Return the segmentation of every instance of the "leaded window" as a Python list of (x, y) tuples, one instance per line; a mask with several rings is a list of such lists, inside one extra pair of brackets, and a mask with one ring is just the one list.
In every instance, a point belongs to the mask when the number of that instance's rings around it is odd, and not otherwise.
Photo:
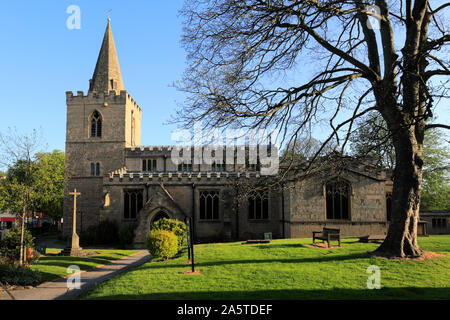
[(141, 189), (136, 189), (134, 190), (124, 190), (124, 219), (136, 219), (137, 215), (137, 214), (143, 207), (143, 190)]
[(252, 192), (248, 198), (248, 219), (253, 220), (261, 220), (268, 219), (269, 217), (268, 200), (268, 196), (266, 192)]
[(96, 111), (92, 114), (91, 123), (91, 137), (101, 137), (102, 135), (102, 121), (100, 113), (97, 111)]
[(152, 172), (157, 171), (157, 163), (156, 159), (143, 159), (142, 162), (142, 171), (145, 172)]
[(178, 164), (178, 171), (181, 172), (192, 172), (192, 163), (190, 164), (185, 163), (182, 163)]
[(100, 163), (91, 163), (90, 166), (91, 172), (91, 176), (100, 176)]
[(200, 220), (219, 220), (219, 191), (200, 191)]
[(326, 184), (326, 205), (327, 219), (350, 219), (350, 185), (346, 181), (336, 180)]
[(386, 213), (387, 221), (391, 221), (392, 203), (392, 194), (391, 192), (387, 192), (386, 195)]
[(226, 171), (226, 167), (225, 163), (219, 163), (213, 162), (212, 165), (212, 172), (222, 172)]

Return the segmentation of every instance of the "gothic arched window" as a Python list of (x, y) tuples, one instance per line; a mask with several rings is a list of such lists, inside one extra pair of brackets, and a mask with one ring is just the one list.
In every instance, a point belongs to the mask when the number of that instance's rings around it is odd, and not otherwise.
[(269, 212), (268, 205), (268, 196), (266, 192), (253, 192), (249, 195), (248, 200), (248, 219), (253, 220), (261, 220), (268, 219), (269, 217), (268, 210)]
[(102, 135), (102, 121), (100, 113), (97, 111), (96, 111), (92, 114), (91, 121), (91, 137), (101, 137)]
[(143, 207), (143, 190), (141, 189), (138, 189), (134, 190), (124, 190), (124, 219), (136, 219), (138, 213)]
[(200, 219), (203, 220), (218, 220), (219, 218), (219, 192), (217, 191), (201, 191), (200, 194)]
[(351, 188), (349, 183), (345, 181), (339, 180), (334, 180), (326, 184), (326, 205), (327, 219), (350, 219), (350, 193)]
[(100, 163), (92, 163), (90, 164), (91, 170), (91, 176), (100, 176)]

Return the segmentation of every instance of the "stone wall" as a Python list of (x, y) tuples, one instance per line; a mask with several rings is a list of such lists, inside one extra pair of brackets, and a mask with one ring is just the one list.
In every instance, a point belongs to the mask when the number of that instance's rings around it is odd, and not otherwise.
[[(308, 237), (312, 236), (312, 231), (321, 231), (323, 227), (340, 228), (342, 236), (358, 236), (370, 234), (385, 234), (387, 230), (386, 213), (385, 186), (385, 181), (376, 179), (354, 172), (346, 172), (345, 180), (351, 184), (350, 201), (350, 218), (347, 220), (328, 220), (326, 214), (325, 179), (314, 176), (302, 181), (291, 184), (289, 199), (290, 221), (290, 229), (289, 236), (293, 238), (298, 237)], [(331, 180), (334, 175), (330, 175), (327, 180)]]

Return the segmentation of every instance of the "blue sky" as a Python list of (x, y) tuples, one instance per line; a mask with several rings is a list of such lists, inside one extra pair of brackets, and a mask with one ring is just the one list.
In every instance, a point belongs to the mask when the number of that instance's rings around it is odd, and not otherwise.
[[(112, 8), (111, 23), (125, 87), (143, 109), (142, 145), (172, 145), (171, 134), (175, 127), (165, 124), (183, 100), (183, 94), (170, 86), (172, 82), (180, 79), (185, 67), (185, 53), (180, 44), (182, 28), (178, 10), (182, 7), (183, 0), (156, 1), (142, 0), (127, 1), (109, 0), (86, 1), (82, 0), (60, 1), (30, 1), (3, 2), (0, 12), (0, 38), (2, 42), (0, 53), (0, 66), (1, 70), (0, 85), (0, 107), (1, 113), (0, 132), (4, 132), (10, 127), (16, 127), (19, 132), (29, 132), (34, 128), (42, 128), (49, 150), (56, 149), (64, 150), (66, 113), (65, 92), (82, 90), (87, 93), (89, 80), (93, 73), (106, 25), (108, 10)], [(70, 15), (66, 11), (70, 5), (78, 5), (81, 10), (81, 29), (69, 30), (66, 25), (66, 21)], [(450, 123), (448, 99), (437, 108), (440, 122)]]
[[(84, 1), (78, 0), (58, 1), (18, 1), (3, 3), (0, 12), (0, 38), (2, 42), (0, 53), (0, 65), (2, 77), (0, 77), (0, 90), (2, 98), (0, 103), (1, 117), (0, 132), (5, 132), (8, 127), (17, 127), (19, 132), (29, 132), (34, 128), (42, 128), (49, 150), (56, 149), (64, 150), (66, 113), (65, 92), (82, 90), (87, 93), (89, 81), (94, 70), (106, 26), (108, 10), (112, 8), (111, 22), (125, 87), (143, 109), (142, 144), (174, 144), (170, 139), (174, 126), (164, 125), (170, 114), (183, 99), (182, 94), (170, 86), (172, 82), (180, 78), (185, 68), (185, 51), (180, 47), (181, 20), (178, 16), (178, 11), (182, 5), (182, 0), (158, 1), (139, 0), (127, 1)], [(66, 11), (67, 7), (74, 4), (81, 8), (81, 30), (66, 28), (66, 21), (70, 15)]]

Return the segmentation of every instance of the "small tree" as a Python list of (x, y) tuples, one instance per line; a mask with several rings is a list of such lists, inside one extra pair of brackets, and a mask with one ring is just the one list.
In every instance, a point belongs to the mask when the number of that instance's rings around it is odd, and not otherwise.
[(4, 200), (2, 209), (12, 212), (16, 212), (21, 222), (21, 234), (19, 263), (21, 264), (25, 261), (24, 244), (25, 219), (29, 210), (35, 209), (35, 196), (39, 186), (36, 177), (36, 167), (32, 158), (42, 145), (42, 136), (37, 130), (33, 130), (30, 134), (19, 134), (16, 129), (9, 129), (7, 134), (0, 134), (0, 164), (9, 168), (7, 176), (3, 182), (0, 191), (2, 192), (1, 196)]

